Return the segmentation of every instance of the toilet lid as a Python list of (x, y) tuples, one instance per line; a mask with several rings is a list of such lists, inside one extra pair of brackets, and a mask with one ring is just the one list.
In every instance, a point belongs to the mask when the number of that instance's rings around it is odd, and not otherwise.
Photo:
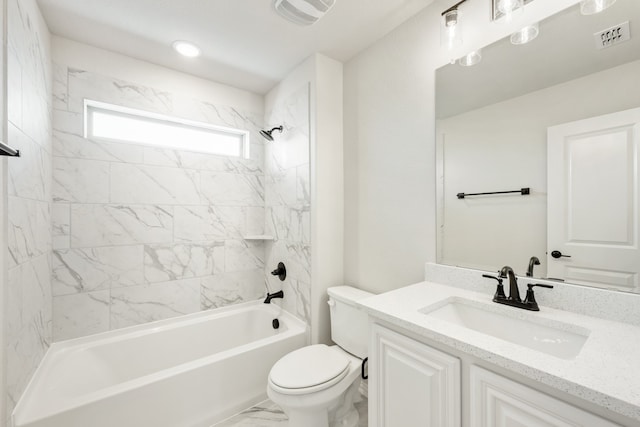
[(304, 389), (313, 388), (318, 391), (318, 386), (324, 384), (328, 387), (342, 378), (348, 372), (350, 361), (345, 355), (323, 344), (318, 344), (301, 348), (288, 354), (275, 363), (271, 370), (269, 378), (272, 383), (282, 389)]

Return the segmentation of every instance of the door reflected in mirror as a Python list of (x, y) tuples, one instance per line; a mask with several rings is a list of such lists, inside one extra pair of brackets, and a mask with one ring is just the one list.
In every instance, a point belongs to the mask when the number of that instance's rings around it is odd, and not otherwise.
[[(564, 280), (571, 283), (640, 293), (640, 228), (638, 167), (640, 162), (640, 34), (640, 4), (637, 0), (620, 0), (601, 14), (583, 16), (578, 4), (539, 23), (539, 37), (525, 45), (513, 45), (508, 37), (484, 48), (482, 61), (471, 68), (450, 64), (436, 71), (438, 263), (495, 271), (508, 264), (520, 275), (525, 275), (532, 255), (542, 263), (534, 269), (534, 276)], [(630, 39), (602, 47), (600, 35), (608, 29), (622, 27), (628, 23)], [(509, 193), (457, 198), (457, 193), (479, 193), (517, 190), (530, 187), (530, 194)], [(553, 250), (566, 256), (552, 257)]]

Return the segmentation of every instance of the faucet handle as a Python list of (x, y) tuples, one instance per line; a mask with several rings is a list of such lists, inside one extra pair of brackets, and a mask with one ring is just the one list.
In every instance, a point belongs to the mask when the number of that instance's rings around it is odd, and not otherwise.
[(499, 281), (497, 282), (502, 285), (503, 279), (498, 277), (486, 274), (483, 274), (482, 277), (489, 278)]
[(525, 299), (523, 302), (526, 305), (528, 305), (530, 310), (535, 311), (539, 311), (539, 308), (533, 292), (533, 287), (551, 288), (551, 289), (555, 286), (543, 284), (528, 284), (527, 287), (528, 287)]
[(550, 288), (554, 288), (555, 287), (551, 285), (541, 284), (528, 284), (528, 290), (532, 290), (533, 287), (537, 287)]
[(498, 283), (496, 291), (494, 295), (493, 300), (494, 302), (498, 300), (504, 300), (507, 298), (504, 292), (503, 279), (501, 278), (489, 275), (483, 274), (482, 277), (493, 279), (498, 281)]
[(286, 280), (286, 276), (287, 274), (285, 265), (283, 262), (279, 262), (276, 269), (271, 272), (271, 275), (276, 276), (282, 281)]

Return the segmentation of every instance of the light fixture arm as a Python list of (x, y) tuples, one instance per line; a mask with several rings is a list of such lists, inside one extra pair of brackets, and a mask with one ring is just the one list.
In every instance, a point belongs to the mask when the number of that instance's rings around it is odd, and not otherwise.
[(457, 9), (460, 5), (466, 2), (468, 0), (462, 0), (460, 1), (441, 13), (441, 16), (443, 16), (448, 13), (452, 11)]

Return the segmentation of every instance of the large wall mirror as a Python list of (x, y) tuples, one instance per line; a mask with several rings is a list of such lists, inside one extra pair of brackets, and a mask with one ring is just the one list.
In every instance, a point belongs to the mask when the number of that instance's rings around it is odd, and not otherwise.
[[(529, 44), (513, 45), (508, 37), (484, 48), (481, 63), (465, 67), (457, 63), (441, 67), (436, 74), (436, 108), (438, 239), (438, 263), (495, 271), (508, 264), (520, 275), (526, 274), (531, 257), (537, 257), (541, 263), (534, 268), (534, 277), (563, 280), (567, 282), (631, 292), (640, 292), (640, 181), (640, 0), (618, 0), (613, 6), (599, 14), (582, 16), (578, 4), (539, 23), (539, 36)], [(458, 193), (517, 191), (528, 187), (529, 194), (514, 193), (459, 197)], [(618, 40), (618, 35), (630, 35), (630, 40)]]

